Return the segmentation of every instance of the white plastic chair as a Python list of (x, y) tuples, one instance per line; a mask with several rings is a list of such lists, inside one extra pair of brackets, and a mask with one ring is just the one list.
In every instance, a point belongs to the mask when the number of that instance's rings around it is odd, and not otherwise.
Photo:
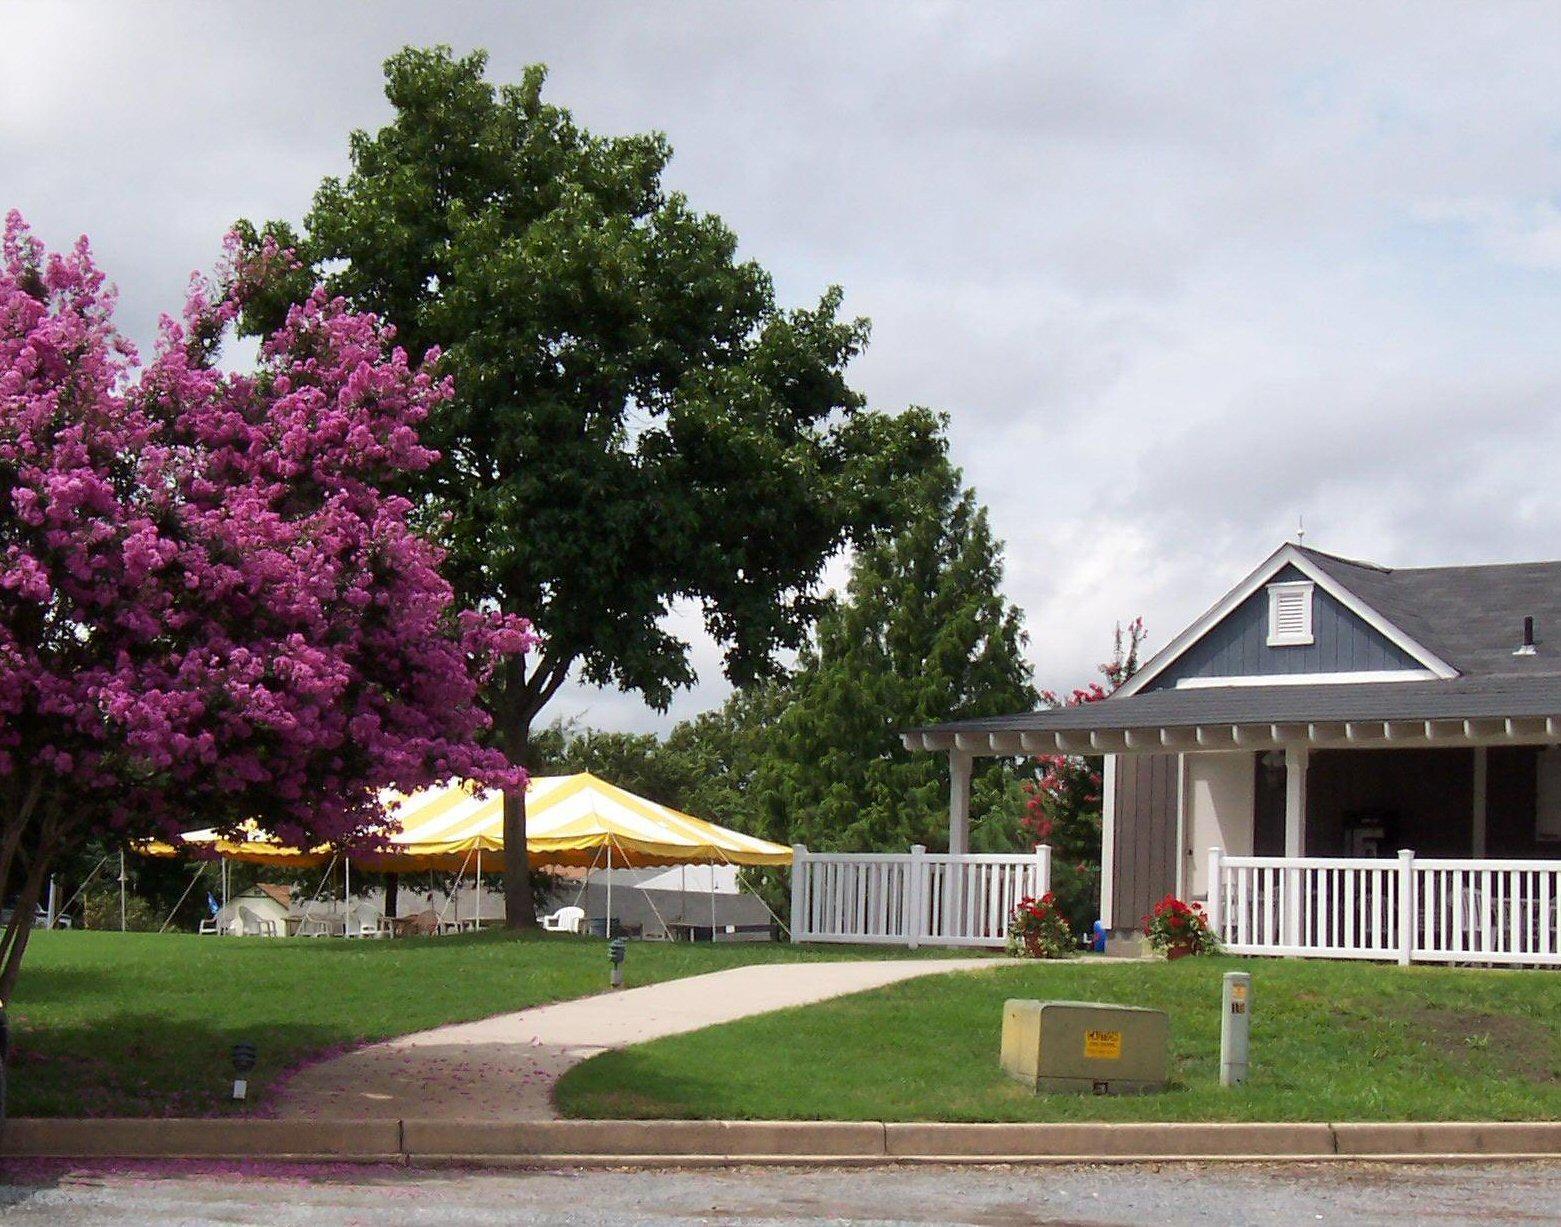
[(584, 909), (576, 906), (565, 906), (549, 916), (543, 918), (542, 925), (544, 931), (557, 932), (579, 933), (585, 917)]
[(215, 917), (210, 917), (199, 922), (198, 933), (201, 935), (219, 935), (222, 931)]
[(388, 922), (383, 916), (369, 915), (360, 912), (345, 926), (344, 933), (361, 938), (379, 938), (389, 935)]

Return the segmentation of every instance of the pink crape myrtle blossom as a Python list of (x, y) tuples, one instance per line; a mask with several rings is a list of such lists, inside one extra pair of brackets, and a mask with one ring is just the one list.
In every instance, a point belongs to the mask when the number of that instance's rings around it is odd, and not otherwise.
[[(377, 789), (410, 790), (458, 775), (498, 787), (523, 785), (524, 774), (481, 740), (488, 724), (478, 690), (500, 661), (533, 645), (524, 620), (456, 608), (437, 548), (414, 532), (397, 484), (438, 457), (419, 443), (417, 426), (452, 389), (391, 345), (392, 329), (317, 291), (264, 343), (254, 375), (222, 371), (214, 359), (256, 273), (229, 258), (214, 283), (196, 279), (180, 321), (164, 317), (154, 359), (144, 369), (112, 324), (114, 297), (83, 240), (67, 253), (47, 253), (14, 212), (6, 219), (0, 273), (0, 888), (27, 901), (57, 849), (94, 832), (128, 839), (253, 819), (288, 843), (357, 842), (383, 830)], [(0, 956), (19, 955), (26, 935), (13, 925)], [(8, 995), (14, 965), (0, 973), (0, 996)], [(287, 257), (267, 246), (262, 261)]]

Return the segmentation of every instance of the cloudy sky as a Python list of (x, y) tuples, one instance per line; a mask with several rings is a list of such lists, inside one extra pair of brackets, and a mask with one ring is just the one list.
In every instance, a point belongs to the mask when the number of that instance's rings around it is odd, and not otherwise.
[[(406, 42), (488, 47), (495, 80), (513, 80), (530, 61), (551, 65), (551, 97), (602, 133), (664, 129), (678, 150), (671, 176), (699, 207), (723, 215), (796, 306), (838, 281), (875, 336), (854, 377), (878, 408), (924, 403), (951, 413), (954, 452), (1008, 544), (1010, 597), (1026, 611), (1038, 680), (1057, 688), (1084, 681), (1106, 653), (1113, 621), (1142, 613), (1160, 645), (1305, 521), (1309, 545), (1401, 566), (1561, 556), (1561, 91), (1561, 9), (1549, 5), (887, 4), (662, 4), (28, 3), (0, 0), (0, 208), (18, 206), (53, 245), (85, 232), (121, 289), (124, 327), (143, 342), (235, 217), (299, 217), (322, 176), (346, 169), (346, 132), (386, 121), (380, 61)], [(606, 728), (658, 728), (721, 699), (714, 652), (699, 648), (707, 680), (661, 717), (628, 697), (574, 689), (552, 708)]]

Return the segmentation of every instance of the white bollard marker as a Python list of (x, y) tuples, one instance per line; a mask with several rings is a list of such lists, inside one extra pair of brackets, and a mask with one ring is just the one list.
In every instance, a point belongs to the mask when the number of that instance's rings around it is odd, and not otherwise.
[(1245, 1081), (1248, 1072), (1251, 1007), (1251, 975), (1244, 972), (1227, 972), (1223, 978), (1222, 997), (1221, 1054), (1220, 1082), (1222, 1086), (1235, 1086)]

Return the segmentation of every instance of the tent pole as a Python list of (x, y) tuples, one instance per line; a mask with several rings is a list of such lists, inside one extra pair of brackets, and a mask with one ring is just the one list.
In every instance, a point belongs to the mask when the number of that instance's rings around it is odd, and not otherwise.
[(197, 868), (189, 884), (172, 909), (158, 931), (159, 934), (163, 933), (169, 926), (178, 910), (183, 904), (204, 872), (207, 864), (201, 863)]
[(482, 866), (482, 851), (479, 845), (477, 852), (475, 878), (475, 928), (480, 931), (482, 919), (482, 884), (481, 880)]
[(711, 938), (712, 946), (716, 940), (716, 906), (714, 870), (715, 866), (712, 862), (707, 867), (710, 873), (710, 904)]
[(610, 834), (606, 843), (607, 862), (606, 916), (604, 934), (609, 940), (612, 936), (611, 929), (613, 916), (612, 907), (612, 842)]
[(121, 929), (122, 933), (126, 931), (126, 870), (124, 853), (122, 850), (119, 855), (120, 865), (119, 881), (120, 887), (120, 909)]
[(351, 893), (350, 870), (350, 859), (343, 857), (344, 871), (344, 908), (343, 912), (344, 926), (344, 936), (351, 937)]

